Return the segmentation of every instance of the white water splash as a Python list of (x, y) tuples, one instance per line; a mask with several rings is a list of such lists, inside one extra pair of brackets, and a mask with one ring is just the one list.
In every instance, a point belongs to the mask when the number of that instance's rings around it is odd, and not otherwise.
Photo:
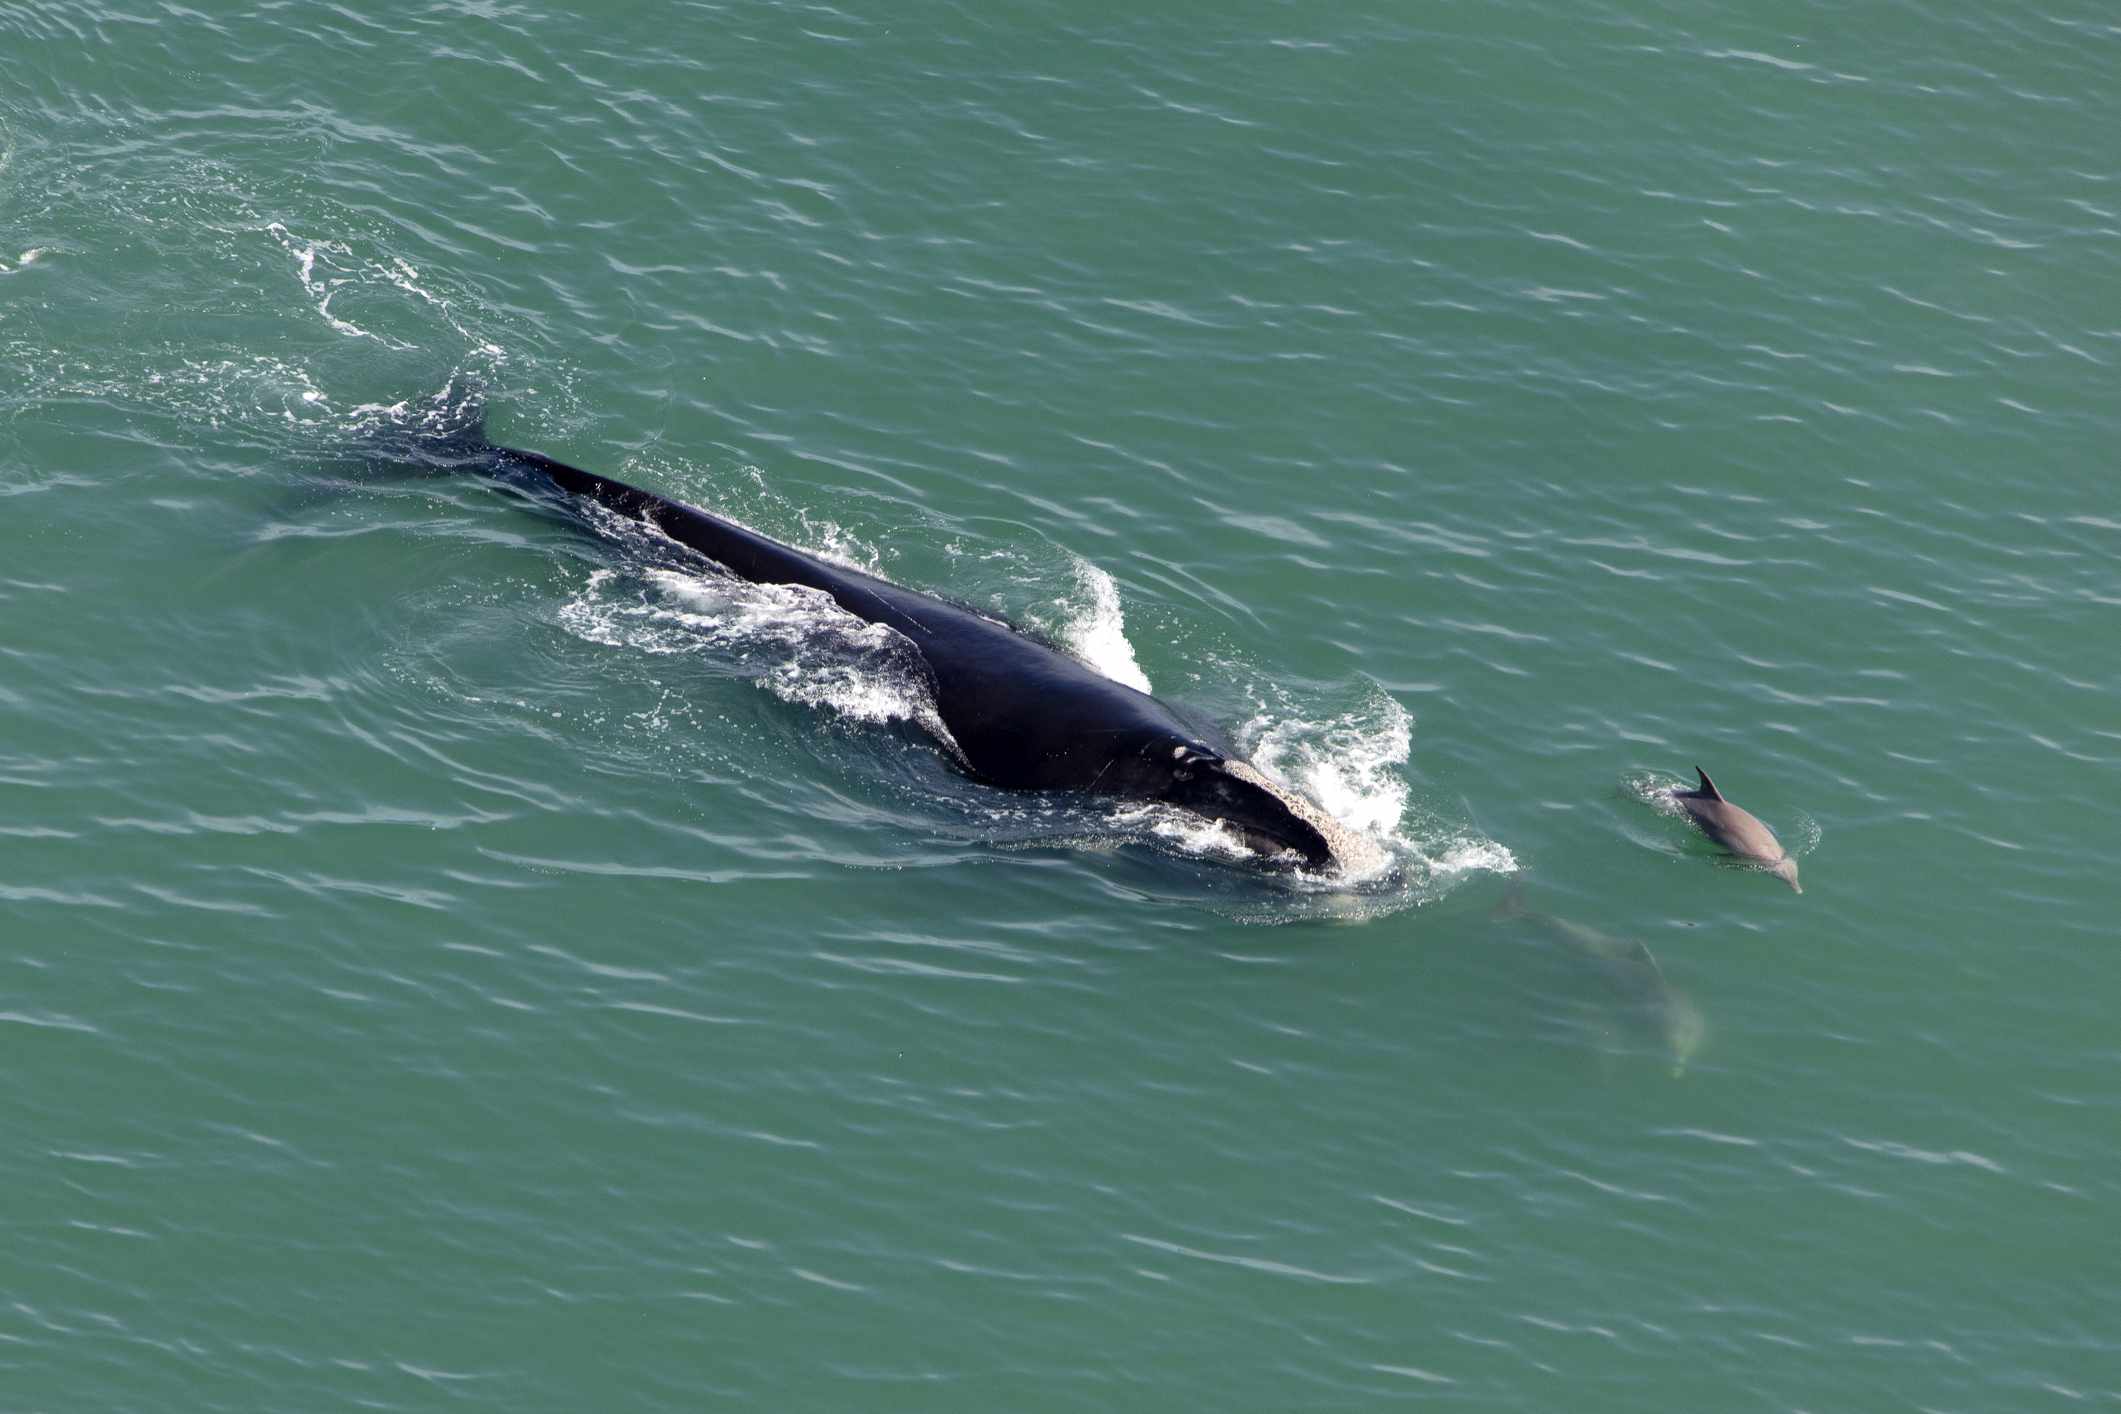
[(1513, 853), (1506, 847), (1492, 840), (1464, 837), (1446, 842), (1441, 852), (1427, 860), (1431, 877), (1445, 877), (1477, 872), (1514, 874), (1520, 867)]
[(1396, 769), (1411, 758), (1413, 717), (1397, 701), (1383, 696), (1369, 714), (1347, 712), (1320, 724), (1292, 718), (1271, 723), (1259, 717), (1245, 727), (1255, 765), (1304, 792), (1334, 818), (1355, 831), (1377, 838), (1396, 832), (1406, 812), (1409, 788)]
[(1233, 829), (1218, 821), (1213, 821), (1166, 805), (1126, 801), (1112, 807), (1111, 819), (1124, 835), (1144, 834), (1176, 852), (1191, 856), (1235, 862), (1249, 862), (1258, 858)]
[(587, 641), (657, 654), (708, 651), (744, 665), (753, 681), (787, 702), (830, 710), (852, 721), (877, 724), (906, 719), (922, 727), (954, 754), (958, 749), (939, 718), (917, 648), (887, 626), (867, 623), (841, 609), (826, 593), (802, 586), (750, 583), (666, 569), (627, 572), (600, 568), (558, 614), (561, 625)]
[(804, 513), (801, 517), (809, 552), (826, 561), (873, 576), (883, 577), (879, 553), (836, 522), (816, 519)]
[(1069, 653), (1107, 678), (1147, 693), (1153, 690), (1127, 638), (1118, 588), (1113, 576), (1086, 560), (1075, 558), (1077, 600), (1061, 605), (1065, 616), (1059, 631), (1060, 640)]
[(1394, 699), (1379, 692), (1367, 707), (1317, 721), (1298, 716), (1257, 716), (1244, 726), (1239, 737), (1257, 768), (1315, 802), (1332, 819), (1377, 848), (1377, 861), (1368, 869), (1329, 881), (1344, 887), (1376, 879), (1398, 864), (1432, 886), (1471, 872), (1513, 873), (1519, 866), (1510, 849), (1460, 826), (1413, 810), (1408, 784), (1400, 770), (1411, 759), (1413, 716)]

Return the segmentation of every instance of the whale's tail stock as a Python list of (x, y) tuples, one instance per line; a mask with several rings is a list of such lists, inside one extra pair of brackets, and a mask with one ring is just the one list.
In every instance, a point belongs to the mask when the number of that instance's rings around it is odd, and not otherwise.
[(368, 431), (367, 448), (382, 459), (400, 459), (420, 468), (438, 471), (458, 471), (493, 450), (485, 432), (486, 384), (472, 375), (458, 372), (435, 395), (417, 402), (405, 402), (386, 410)]
[(453, 374), (438, 392), (384, 406), (372, 404), (359, 409), (325, 455), (308, 497), (359, 489), (401, 480), (489, 469), (496, 453), (485, 432), (486, 388), (482, 381), (461, 371)]
[(458, 371), (437, 393), (384, 406), (372, 404), (356, 409), (350, 419), (335, 423), (324, 443), (312, 446), (308, 458), (264, 516), (265, 526), (254, 536), (271, 540), (347, 496), (364, 494), (400, 481), (490, 468), (497, 456), (485, 433), (486, 388), (476, 377)]

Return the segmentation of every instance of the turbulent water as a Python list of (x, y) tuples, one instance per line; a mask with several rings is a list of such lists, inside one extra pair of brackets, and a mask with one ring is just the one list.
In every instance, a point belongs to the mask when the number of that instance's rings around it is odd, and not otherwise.
[[(6, 1042), (0, 1409), (1314, 1409), (1422, 1401), (1507, 1410), (2054, 1409), (2121, 1404), (2115, 923), (2121, 609), (2121, 25), (2101, 6), (1481, 7), (648, 6), (0, 6), (0, 1038)], [(571, 523), (488, 484), (407, 473), (374, 448), (454, 378), (487, 387), (495, 436), (707, 506), (811, 551), (1000, 614), (1203, 719), (1388, 859), (1366, 879), (1263, 875), (1204, 821), (1142, 807), (982, 791), (958, 774), (906, 644), (797, 589), (736, 585), (633, 525)], [(1699, 764), (1800, 858), (1805, 893), (1718, 855), (1667, 804)]]

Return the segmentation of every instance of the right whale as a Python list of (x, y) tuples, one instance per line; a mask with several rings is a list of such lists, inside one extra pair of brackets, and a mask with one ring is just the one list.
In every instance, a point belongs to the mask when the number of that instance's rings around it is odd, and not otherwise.
[(1698, 764), (1699, 788), (1695, 790), (1674, 789), (1672, 795), (1693, 822), (1711, 840), (1741, 859), (1767, 866), (1768, 871), (1785, 880), (1794, 891), (1802, 893), (1796, 861), (1785, 850), (1770, 829), (1748, 811), (1728, 801)]
[(452, 384), (402, 448), (387, 434), (378, 445), (389, 455), (412, 454), (432, 469), (483, 473), (535, 499), (578, 498), (647, 525), (746, 582), (802, 586), (822, 592), (855, 617), (890, 629), (917, 649), (940, 722), (946, 753), (966, 774), (985, 785), (1018, 790), (1066, 790), (1167, 804), (1227, 827), (1248, 850), (1268, 862), (1299, 861), (1313, 870), (1368, 872), (1386, 863), (1381, 849), (1244, 761), (1227, 755), (1201, 730), (1161, 700), (1112, 679), (990, 614), (822, 559), (694, 506), (529, 451), (497, 445), (485, 436), (483, 403), (475, 390)]

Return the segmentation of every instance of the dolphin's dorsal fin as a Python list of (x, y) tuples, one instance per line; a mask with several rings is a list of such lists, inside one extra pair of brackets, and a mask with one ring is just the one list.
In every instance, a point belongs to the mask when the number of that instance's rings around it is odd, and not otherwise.
[(1725, 799), (1707, 774), (1697, 765), (1696, 770), (1700, 781), (1698, 794), (1721, 801)]

